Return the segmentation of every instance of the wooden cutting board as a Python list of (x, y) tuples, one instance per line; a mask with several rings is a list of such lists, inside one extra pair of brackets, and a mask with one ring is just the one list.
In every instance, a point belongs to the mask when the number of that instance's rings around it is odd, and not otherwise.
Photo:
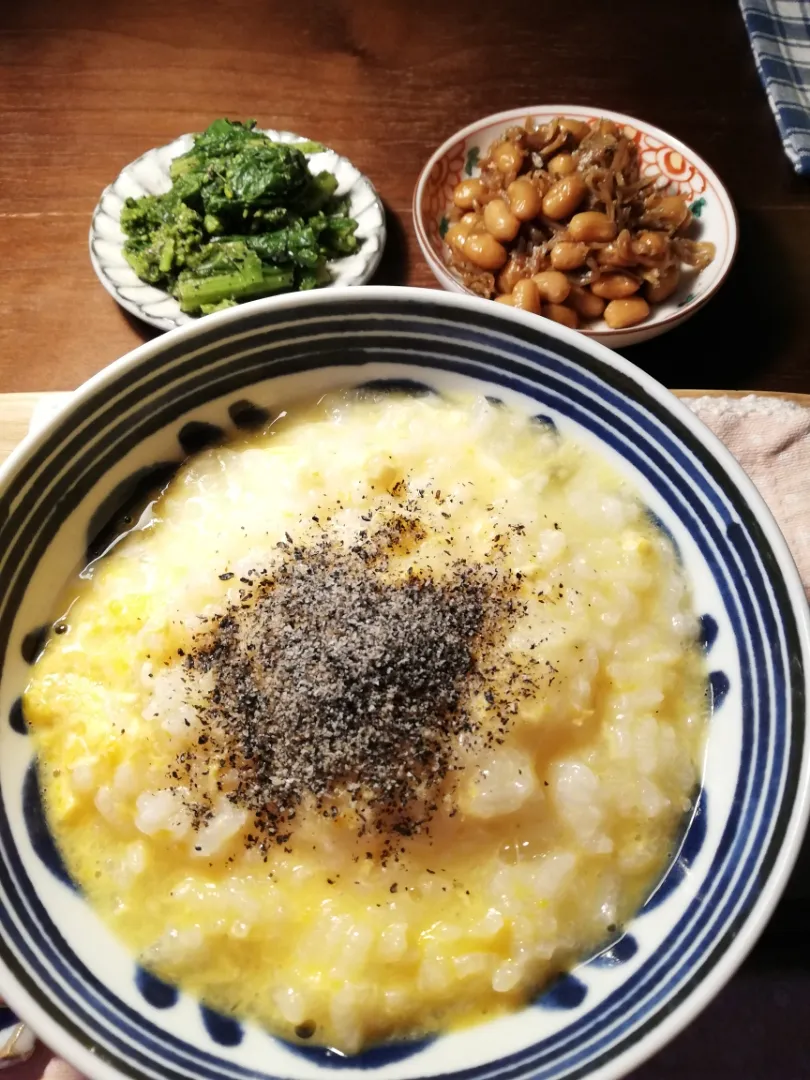
[[(36, 406), (47, 399), (55, 405), (59, 404), (70, 396), (69, 392), (52, 392), (50, 393), (32, 393), (0, 394), (0, 464), (6, 458), (27, 433), (31, 417)], [(678, 397), (717, 396), (743, 397), (753, 391), (732, 391), (687, 389), (673, 391)], [(757, 396), (777, 397), (810, 407), (810, 394), (802, 394), (756, 391)]]

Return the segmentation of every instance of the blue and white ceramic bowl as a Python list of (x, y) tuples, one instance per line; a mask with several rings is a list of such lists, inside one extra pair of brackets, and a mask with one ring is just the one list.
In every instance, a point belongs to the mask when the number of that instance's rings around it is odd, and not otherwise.
[[(770, 914), (789, 873), (807, 820), (810, 770), (806, 702), (810, 640), (807, 603), (782, 537), (751, 484), (715, 438), (660, 385), (609, 350), (555, 324), (475, 299), (419, 290), (369, 288), (314, 293), (252, 303), (208, 318), (140, 347), (88, 382), (57, 417), (10, 458), (0, 481), (0, 656), (3, 662), (0, 698), (0, 992), (50, 1046), (95, 1080), (135, 1077), (159, 1080), (324, 1080), (336, 1070), (376, 1080), (440, 1077), (457, 1080), (613, 1078), (623, 1075), (668, 1040), (706, 1004), (740, 963)], [(414, 380), (436, 389), (467, 387), (553, 419), (560, 429), (597, 444), (631, 477), (679, 547), (701, 608), (704, 643), (710, 665), (713, 706), (703, 791), (669, 872), (622, 937), (516, 1014), (423, 1043), (385, 1047), (353, 1059), (293, 1046), (207, 1010), (142, 972), (71, 886), (44, 824), (32, 752), (18, 701), (52, 611), (54, 593), (82, 560), (87, 539), (155, 465), (179, 461), (188, 449), (256, 417), (258, 410), (302, 392), (373, 380)]]

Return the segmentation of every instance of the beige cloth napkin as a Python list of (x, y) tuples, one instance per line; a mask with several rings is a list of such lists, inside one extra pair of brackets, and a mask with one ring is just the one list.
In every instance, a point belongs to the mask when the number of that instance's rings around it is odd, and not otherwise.
[[(809, 598), (810, 594), (810, 409), (783, 399), (749, 395), (742, 398), (704, 396), (685, 400), (686, 404), (723, 441), (755, 483), (781, 528), (796, 561)], [(34, 1056), (14, 1068), (11, 1080), (83, 1080), (79, 1073), (65, 1062), (53, 1057), (44, 1047), (39, 1047)], [(45, 399), (32, 418), (30, 430), (35, 430), (51, 416), (54, 407)]]
[(754, 482), (781, 528), (796, 563), (807, 594), (810, 600), (810, 409), (785, 399), (751, 395), (740, 398), (706, 396), (686, 399), (686, 404), (722, 440)]

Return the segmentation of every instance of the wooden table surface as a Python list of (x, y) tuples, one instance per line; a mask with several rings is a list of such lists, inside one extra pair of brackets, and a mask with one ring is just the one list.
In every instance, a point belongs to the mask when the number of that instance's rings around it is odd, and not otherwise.
[[(627, 353), (667, 385), (810, 391), (810, 342), (805, 322), (810, 291), (810, 184), (796, 177), (787, 161), (753, 63), (737, 4), (730, 0), (681, 0), (676, 5), (627, 0), (494, 5), (468, 0), (298, 0), (291, 4), (220, 0), (104, 0), (4, 0), (0, 13), (0, 392), (71, 389), (153, 332), (123, 314), (96, 281), (87, 256), (87, 229), (99, 192), (129, 160), (185, 131), (200, 129), (216, 116), (255, 117), (264, 125), (295, 130), (332, 145), (372, 178), (387, 205), (389, 241), (377, 281), (434, 286), (416, 245), (409, 212), (413, 186), (426, 156), (454, 130), (491, 111), (542, 102), (581, 103), (639, 115), (683, 139), (710, 162), (726, 182), (739, 212), (742, 243), (731, 277), (716, 298), (686, 326)], [(739, 974), (689, 1030), (634, 1075), (636, 1080), (799, 1080), (810, 1076), (810, 936), (810, 858), (806, 857), (767, 933)]]
[(796, 177), (784, 155), (734, 0), (691, 0), (657, 5), (645, 0), (585, 0), (570, 8), (558, 1), (499, 7), (470, 0), (347, 0), (340, 2), (248, 3), (243, 0), (104, 0), (5, 0), (0, 9), (0, 391), (69, 389), (151, 333), (121, 312), (96, 281), (87, 256), (87, 228), (98, 195), (123, 165), (145, 151), (224, 114), (300, 132), (332, 145), (372, 178), (388, 207), (389, 242), (377, 281), (431, 286), (435, 283), (417, 248), (409, 214), (413, 186), (425, 158), (453, 131), (487, 113), (531, 102), (575, 102), (635, 113), (680, 137), (708, 160), (726, 181), (740, 214), (741, 244), (737, 262), (724, 288), (689, 325), (629, 351), (633, 359), (669, 385), (810, 391), (810, 351), (804, 319), (810, 284), (810, 184)]

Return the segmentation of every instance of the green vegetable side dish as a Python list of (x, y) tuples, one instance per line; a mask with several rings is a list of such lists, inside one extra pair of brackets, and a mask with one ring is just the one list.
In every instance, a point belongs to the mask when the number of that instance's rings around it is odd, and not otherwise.
[(205, 132), (195, 135), (192, 150), (170, 162), (171, 189), (168, 193), (127, 199), (121, 211), (120, 225), (127, 238), (122, 253), (140, 279), (172, 294), (184, 313), (203, 315), (279, 291), (311, 289), (331, 282), (328, 261), (357, 251), (356, 221), (349, 216), (347, 199), (336, 196), (337, 178), (327, 171), (311, 175), (306, 155), (324, 150), (320, 143), (276, 143), (255, 128), (255, 120), (242, 123), (218, 118)]

